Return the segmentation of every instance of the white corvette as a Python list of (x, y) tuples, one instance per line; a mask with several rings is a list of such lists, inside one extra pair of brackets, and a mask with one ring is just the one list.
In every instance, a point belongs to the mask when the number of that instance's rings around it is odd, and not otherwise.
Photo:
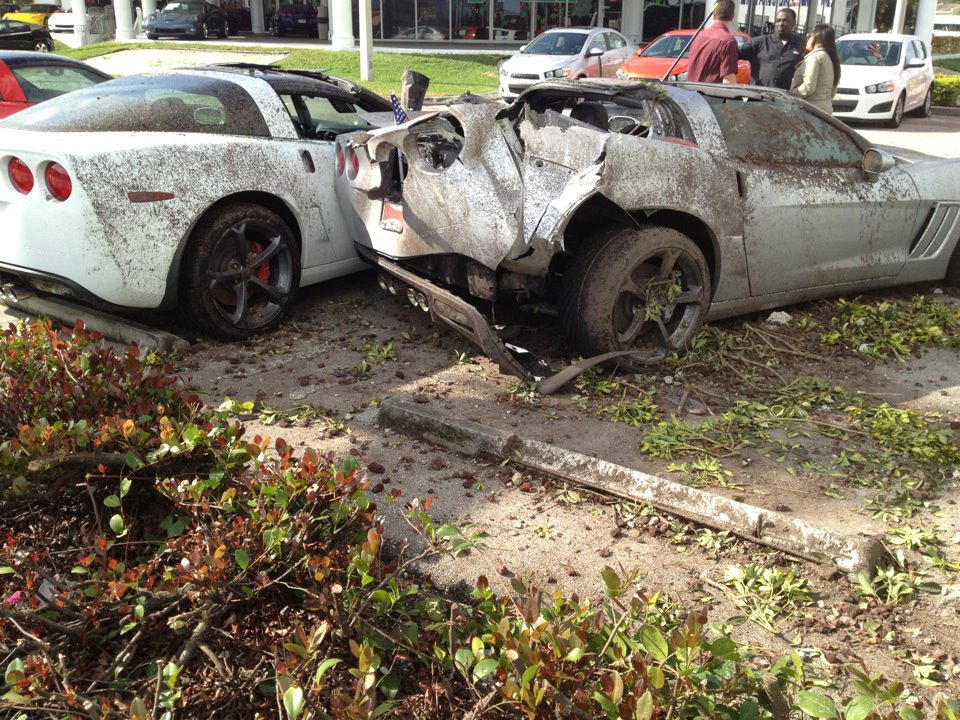
[(336, 134), (371, 127), (360, 115), (365, 111), (391, 111), (390, 102), (351, 83), (320, 74), (251, 66), (223, 66), (125, 77), (64, 96), (22, 112), (0, 126), (0, 284), (9, 294), (21, 287), (107, 309), (173, 309), (199, 329), (219, 337), (242, 338), (274, 328), (300, 287), (361, 269), (333, 192)]

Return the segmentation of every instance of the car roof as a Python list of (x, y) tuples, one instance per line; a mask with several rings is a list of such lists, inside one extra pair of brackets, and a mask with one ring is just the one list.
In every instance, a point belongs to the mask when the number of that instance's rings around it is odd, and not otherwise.
[(271, 66), (248, 63), (231, 63), (189, 68), (191, 70), (238, 74), (259, 78), (271, 85), (278, 92), (295, 92), (299, 90), (315, 90), (318, 82), (337, 88), (346, 94), (362, 97), (371, 102), (381, 102), (384, 106), (384, 110), (392, 110), (389, 101), (367, 89), (351, 81), (328, 75), (319, 70), (301, 69), (283, 69)]
[(10, 67), (39, 64), (46, 65), (58, 65), (78, 67), (82, 67), (95, 73), (100, 74), (107, 78), (112, 77), (84, 62), (75, 59), (48, 53), (43, 53), (28, 51), (6, 50), (0, 50), (0, 61), (4, 62)]
[(581, 34), (587, 34), (593, 31), (605, 30), (610, 30), (610, 28), (586, 27), (571, 27), (551, 28), (545, 31), (541, 34), (552, 34), (564, 32), (571, 32)]
[(850, 33), (837, 38), (837, 42), (845, 40), (862, 40), (891, 41), (902, 42), (908, 40), (921, 39), (914, 35), (884, 33)]

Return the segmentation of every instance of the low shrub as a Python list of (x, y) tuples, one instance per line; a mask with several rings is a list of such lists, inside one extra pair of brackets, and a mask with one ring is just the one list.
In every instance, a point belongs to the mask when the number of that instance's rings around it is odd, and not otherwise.
[(931, 44), (931, 50), (934, 55), (946, 55), (960, 53), (960, 37), (933, 37)]
[(955, 107), (960, 106), (960, 75), (936, 75), (933, 94), (933, 103), (935, 106), (948, 107)]
[[(403, 515), (420, 539), (419, 550), (384, 546), (385, 520), (367, 492), (365, 474), (356, 457), (339, 464), (331, 453), (293, 450), (283, 439), (245, 438), (229, 403), (217, 409), (196, 407), (168, 371), (142, 365), (137, 347), (118, 358), (80, 327), (62, 332), (38, 322), (9, 330), (10, 349), (0, 366), (0, 387), (18, 408), (15, 423), (0, 432), (8, 451), (26, 435), (32, 444), (18, 450), (42, 453), (45, 436), (58, 444), (56, 454), (82, 459), (55, 467), (70, 478), (52, 488), (42, 481), (0, 489), (4, 534), (0, 547), (0, 645), (5, 648), (0, 696), (3, 718), (87, 717), (108, 720), (211, 717), (370, 720), (381, 717), (541, 719), (563, 717), (647, 720), (667, 718), (839, 718), (933, 717), (957, 720), (960, 705), (938, 697), (933, 707), (896, 684), (856, 667), (832, 667), (852, 689), (841, 699), (813, 664), (792, 653), (778, 660), (729, 637), (733, 624), (710, 624), (702, 610), (686, 611), (665, 597), (642, 589), (637, 573), (601, 569), (603, 596), (597, 604), (513, 582), (513, 593), (498, 597), (480, 577), (468, 602), (454, 602), (416, 577), (414, 563), (430, 555), (482, 550), (477, 537), (431, 519), (429, 501), (410, 500)], [(118, 468), (90, 462), (54, 431), (33, 436), (31, 428), (85, 423), (90, 427), (129, 414), (138, 431), (115, 436), (111, 424), (104, 446), (126, 454)], [(805, 603), (805, 589), (780, 573), (775, 590)], [(63, 398), (55, 391), (66, 383), (78, 390)], [(170, 471), (170, 457), (194, 460)], [(16, 387), (38, 391), (14, 399)], [(400, 490), (391, 490), (386, 500), (400, 501)], [(757, 568), (757, 578), (775, 578)]]

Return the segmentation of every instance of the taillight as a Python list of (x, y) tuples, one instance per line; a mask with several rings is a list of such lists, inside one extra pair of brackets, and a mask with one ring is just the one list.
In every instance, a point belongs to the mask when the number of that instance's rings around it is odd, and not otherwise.
[(58, 163), (49, 163), (44, 174), (47, 188), (52, 196), (59, 201), (65, 201), (72, 194), (72, 182), (70, 177), (66, 170)]
[(345, 159), (343, 147), (341, 145), (337, 145), (336, 150), (336, 169), (337, 175), (342, 175), (344, 171), (345, 167)]
[(32, 172), (28, 166), (18, 158), (14, 158), (9, 162), (8, 173), (11, 182), (16, 190), (23, 194), (28, 194), (33, 189), (35, 180)]
[(360, 167), (360, 162), (358, 154), (352, 148), (348, 148), (348, 155), (347, 159), (348, 163), (347, 171), (347, 175), (350, 180), (354, 180), (358, 175)]

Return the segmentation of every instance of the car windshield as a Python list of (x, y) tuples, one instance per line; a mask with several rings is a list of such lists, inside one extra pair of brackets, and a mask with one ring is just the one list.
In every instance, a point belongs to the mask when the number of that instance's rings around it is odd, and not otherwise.
[(545, 33), (537, 37), (523, 50), (523, 54), (554, 55), (565, 56), (579, 54), (588, 36), (583, 33), (557, 32), (553, 33)]
[(191, 2), (173, 2), (168, 4), (163, 8), (162, 12), (177, 15), (196, 15), (203, 12), (203, 4)]
[[(690, 41), (692, 36), (687, 35), (681, 36), (662, 36), (643, 49), (642, 55), (645, 57), (654, 57), (677, 58)], [(689, 48), (684, 55), (684, 57), (689, 57)]]
[(13, 115), (4, 121), (5, 126), (52, 132), (111, 132), (156, 131), (226, 134), (267, 137), (270, 133), (263, 116), (255, 102), (243, 88), (232, 82), (218, 78), (181, 74), (150, 76), (132, 76), (111, 81), (61, 96)]
[(901, 51), (901, 42), (878, 40), (839, 40), (836, 45), (843, 65), (867, 65), (892, 67), (898, 65)]
[(28, 13), (43, 13), (52, 12), (59, 8), (54, 7), (49, 5), (29, 5), (21, 8), (21, 12)]

